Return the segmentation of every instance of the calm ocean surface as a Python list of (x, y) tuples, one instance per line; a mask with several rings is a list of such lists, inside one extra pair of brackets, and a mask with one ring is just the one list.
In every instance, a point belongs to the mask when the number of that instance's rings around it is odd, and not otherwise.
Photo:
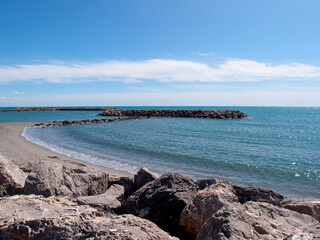
[[(170, 172), (177, 172), (195, 179), (214, 177), (219, 177), (236, 183), (269, 188), (291, 197), (314, 198), (320, 198), (320, 108), (298, 107), (121, 107), (129, 109), (228, 109), (239, 110), (247, 114), (251, 118), (238, 120), (193, 119), (183, 118), (158, 118), (95, 124), (77, 125), (62, 127), (40, 128), (27, 128), (24, 133), (25, 137), (30, 140), (54, 151), (86, 161), (100, 165), (135, 173), (142, 165), (160, 173)], [(0, 113), (0, 122), (34, 122), (60, 120), (75, 120), (95, 118), (98, 112), (32, 112)]]

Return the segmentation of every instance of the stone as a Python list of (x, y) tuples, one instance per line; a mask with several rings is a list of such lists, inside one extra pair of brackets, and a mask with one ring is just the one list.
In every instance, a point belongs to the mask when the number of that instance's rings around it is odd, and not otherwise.
[(117, 212), (121, 207), (121, 203), (118, 199), (113, 196), (108, 194), (109, 193), (104, 193), (104, 194), (89, 196), (81, 196), (76, 198), (76, 202), (80, 205), (88, 205), (95, 208), (99, 210), (103, 210), (109, 212)]
[(125, 207), (127, 212), (152, 221), (164, 229), (173, 232), (182, 231), (178, 224), (181, 212), (186, 205), (191, 201), (192, 197), (198, 190), (198, 188), (194, 181), (188, 178), (182, 176), (176, 173), (168, 173), (155, 180), (144, 185), (127, 199), (125, 203)]
[(124, 187), (124, 196), (125, 198), (129, 196), (136, 190), (135, 187), (133, 178), (127, 177), (109, 177), (109, 186), (115, 185), (120, 185)]
[(123, 200), (124, 198), (125, 190), (123, 186), (122, 185), (114, 184), (110, 186), (106, 192), (106, 194), (110, 195), (114, 197), (119, 200)]
[(230, 183), (233, 188), (234, 188), (235, 192), (239, 199), (240, 203), (244, 203), (250, 201), (261, 202), (265, 202), (273, 204), (279, 206), (281, 201), (284, 199), (284, 196), (280, 194), (269, 189), (258, 187), (251, 187)]
[(267, 203), (263, 202), (246, 202), (245, 204), (235, 203), (226, 205), (217, 212), (202, 226), (201, 230), (197, 236), (196, 240), (207, 240), (211, 239), (224, 240), (237, 240), (252, 239), (256, 240), (283, 239), (316, 239), (320, 237), (320, 225), (315, 219), (307, 215), (302, 214)]
[(281, 207), (295, 211), (300, 213), (309, 215), (313, 217), (320, 222), (320, 200), (318, 199), (286, 199), (281, 202)]
[(55, 162), (44, 161), (39, 163), (29, 174), (26, 180), (24, 188), (25, 194), (33, 194), (42, 195), (46, 197), (53, 196), (72, 196), (74, 197), (96, 195), (104, 193), (107, 189), (108, 183), (108, 174), (107, 174), (101, 170), (87, 166), (84, 166), (80, 164), (70, 164)]
[(0, 196), (13, 195), (21, 193), (22, 190), (24, 186), (26, 178), (27, 178), (27, 174), (20, 169), (19, 167), (12, 163), (12, 162), (1, 155), (0, 156)]
[(198, 186), (200, 190), (206, 189), (205, 188), (218, 183), (228, 183), (227, 181), (217, 178), (211, 178), (209, 179), (205, 179), (197, 180), (196, 183)]
[(192, 199), (182, 212), (181, 215), (179, 224), (185, 228), (185, 232), (192, 238), (194, 239), (200, 231), (203, 224), (218, 211), (222, 207), (234, 202), (239, 202), (238, 198), (235, 194), (234, 190), (229, 184), (218, 183), (198, 192), (194, 195)]
[(153, 172), (147, 168), (143, 167), (134, 175), (134, 180), (135, 188), (138, 189), (147, 183), (156, 179), (160, 177), (162, 175), (154, 172)]
[(125, 215), (117, 216), (111, 214), (107, 215), (95, 209), (88, 206), (78, 206), (67, 197), (56, 197), (54, 196), (47, 198), (41, 196), (31, 195), (25, 196), (21, 195), (17, 195), (9, 198), (0, 199), (0, 239), (95, 239), (107, 239), (160, 240), (162, 239), (167, 240), (171, 239), (178, 240), (162, 230), (153, 223), (147, 220), (131, 215)]

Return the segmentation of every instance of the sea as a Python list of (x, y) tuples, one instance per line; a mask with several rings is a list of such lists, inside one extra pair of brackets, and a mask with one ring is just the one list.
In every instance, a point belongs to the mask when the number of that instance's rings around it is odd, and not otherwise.
[[(24, 129), (23, 136), (28, 140), (56, 152), (95, 164), (119, 170), (135, 173), (143, 166), (160, 173), (176, 172), (189, 177), (195, 180), (215, 177), (243, 185), (265, 187), (290, 197), (305, 198), (320, 198), (320, 107), (215, 107), (159, 107), (117, 107), (121, 109), (199, 109), (212, 110), (223, 109), (238, 110), (247, 114), (250, 118), (230, 120), (185, 118), (152, 118), (104, 123), (49, 127), (45, 128), (31, 127)], [(100, 118), (96, 116), (99, 112), (93, 111), (60, 111), (50, 112), (43, 111), (39, 112), (0, 112), (0, 122), (45, 122), (57, 120), (78, 120)]]

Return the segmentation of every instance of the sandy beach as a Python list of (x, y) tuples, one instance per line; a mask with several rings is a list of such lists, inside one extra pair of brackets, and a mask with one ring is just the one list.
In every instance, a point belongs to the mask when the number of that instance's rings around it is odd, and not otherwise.
[(69, 162), (74, 163), (83, 164), (96, 167), (105, 171), (111, 176), (119, 177), (122, 176), (132, 176), (132, 174), (100, 166), (95, 165), (76, 159), (54, 152), (29, 141), (25, 138), (22, 135), (24, 128), (32, 126), (35, 123), (26, 123), (20, 122), (18, 123), (0, 123), (0, 153), (5, 157), (10, 160), (24, 169), (31, 170), (35, 164), (41, 161), (56, 161)]

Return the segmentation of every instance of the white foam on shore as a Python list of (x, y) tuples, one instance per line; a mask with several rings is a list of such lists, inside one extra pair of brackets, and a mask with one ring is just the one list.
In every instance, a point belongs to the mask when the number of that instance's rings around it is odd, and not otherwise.
[(61, 147), (58, 146), (53, 144), (50, 144), (39, 139), (31, 135), (29, 130), (34, 127), (25, 127), (22, 133), (22, 136), (27, 139), (27, 140), (52, 151), (63, 155), (77, 159), (82, 161), (101, 166), (117, 170), (124, 171), (129, 173), (134, 174), (139, 170), (139, 166), (137, 166), (115, 160), (108, 158), (104, 158), (96, 157), (92, 155), (79, 152)]

